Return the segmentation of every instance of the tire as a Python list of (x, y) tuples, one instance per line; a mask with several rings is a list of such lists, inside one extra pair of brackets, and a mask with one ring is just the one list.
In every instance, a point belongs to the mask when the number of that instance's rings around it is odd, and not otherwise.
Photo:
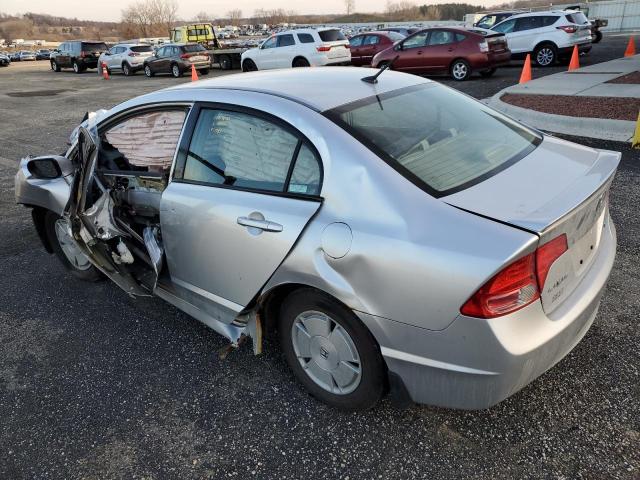
[(376, 405), (386, 391), (386, 370), (378, 345), (370, 332), (351, 311), (337, 302), (327, 295), (312, 289), (302, 289), (294, 292), (286, 298), (280, 310), (279, 327), (280, 341), (285, 358), (298, 381), (317, 399), (335, 408), (352, 411), (369, 409)]
[(144, 68), (144, 72), (146, 77), (150, 78), (154, 76), (155, 75), (153, 71), (151, 69), (149, 65), (145, 65)]
[(457, 81), (464, 81), (468, 79), (471, 75), (471, 68), (469, 64), (466, 60), (461, 59), (457, 59), (453, 61), (450, 67), (450, 73), (452, 78)]
[(487, 70), (481, 71), (479, 72), (481, 76), (481, 77), (486, 78), (493, 76), (497, 69), (496, 68), (492, 68)]
[(249, 59), (245, 59), (242, 64), (242, 68), (243, 72), (247, 72), (256, 71), (258, 70), (257, 66), (253, 60)]
[(230, 70), (232, 67), (232, 61), (230, 56), (228, 55), (221, 55), (219, 58), (219, 63), (222, 70)]
[(602, 40), (603, 36), (602, 32), (598, 30), (597, 29), (593, 35), (592, 42), (593, 44), (598, 43)]
[(136, 73), (128, 63), (124, 62), (122, 65), (122, 71), (124, 76), (132, 76)]
[[(44, 217), (46, 234), (50, 244), (56, 255), (67, 269), (77, 278), (86, 281), (94, 282), (103, 278), (101, 272), (89, 262), (87, 258), (82, 254), (74, 257), (71, 253), (73, 250), (73, 246), (65, 242), (64, 235), (60, 232), (64, 231), (67, 223), (65, 220), (49, 210)], [(67, 236), (67, 241), (72, 242)]]
[[(76, 74), (80, 74), (83, 71), (81, 66), (74, 60), (72, 66), (73, 70)], [(107, 70), (108, 72), (108, 69)]]
[(310, 65), (307, 59), (303, 58), (295, 58), (292, 64), (293, 69), (294, 68), (309, 67)]
[(209, 69), (207, 68), (201, 68), (203, 69), (199, 69), (198, 72), (202, 75), (207, 75), (209, 73)]
[(174, 78), (178, 78), (182, 76), (183, 74), (182, 70), (180, 69), (179, 65), (174, 63), (174, 64), (171, 65), (171, 74)]
[(554, 45), (550, 44), (543, 44), (535, 47), (533, 58), (536, 64), (541, 67), (546, 67), (553, 66), (556, 62), (558, 60), (557, 49)]
[(51, 63), (51, 69), (56, 72), (60, 72), (61, 71), (61, 67), (59, 66), (55, 60), (53, 60), (49, 63)]

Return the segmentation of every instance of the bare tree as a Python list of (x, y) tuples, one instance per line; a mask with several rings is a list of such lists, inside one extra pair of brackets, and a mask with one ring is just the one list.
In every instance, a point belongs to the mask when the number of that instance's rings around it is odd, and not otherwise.
[(238, 9), (234, 9), (229, 11), (228, 11), (226, 16), (229, 18), (231, 25), (238, 25), (242, 16), (242, 10)]
[(210, 22), (213, 17), (213, 15), (211, 15), (204, 11), (200, 11), (195, 17), (196, 22), (206, 23)]
[(346, 9), (346, 14), (348, 15), (352, 15), (350, 14), (354, 13), (355, 7), (355, 0), (344, 0), (344, 2)]
[(177, 16), (177, 2), (174, 0), (143, 0), (129, 6), (122, 11), (122, 23), (121, 32), (124, 36), (135, 37), (135, 36), (146, 37), (158, 35), (168, 35), (176, 20)]

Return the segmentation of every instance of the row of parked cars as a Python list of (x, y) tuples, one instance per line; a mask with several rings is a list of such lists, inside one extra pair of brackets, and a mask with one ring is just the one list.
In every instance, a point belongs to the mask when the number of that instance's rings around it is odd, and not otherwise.
[[(588, 52), (592, 46), (591, 24), (584, 14), (578, 11), (556, 11), (518, 13), (497, 23), (489, 29), (476, 26), (470, 28), (453, 26), (418, 29), (395, 27), (355, 35), (348, 39), (339, 28), (304, 28), (280, 32), (268, 38), (257, 47), (246, 50), (241, 57), (241, 68), (245, 71), (298, 67), (337, 65), (371, 66), (377, 68), (384, 66), (397, 70), (422, 74), (448, 74), (455, 80), (462, 81), (477, 73), (484, 77), (492, 76), (499, 67), (530, 54), (538, 65), (544, 67), (569, 58), (575, 45), (581, 53)], [(120, 72), (127, 76), (143, 71), (148, 78), (158, 74), (169, 74), (179, 78), (193, 66), (202, 74), (208, 74), (213, 59), (202, 45), (185, 43), (166, 44), (154, 49), (150, 44), (124, 43), (115, 45), (109, 49), (104, 42), (70, 41), (64, 43), (50, 56), (51, 68), (55, 71), (70, 67), (78, 74), (89, 68), (97, 68), (100, 74), (105, 68), (109, 73)]]

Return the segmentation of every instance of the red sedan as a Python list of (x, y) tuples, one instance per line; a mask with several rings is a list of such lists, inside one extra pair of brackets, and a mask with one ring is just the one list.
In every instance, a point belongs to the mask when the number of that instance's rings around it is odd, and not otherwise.
[(391, 31), (385, 31), (381, 32), (369, 32), (353, 36), (349, 41), (351, 52), (351, 63), (358, 66), (365, 65), (370, 65), (373, 58), (376, 54), (388, 48), (392, 47), (394, 43), (405, 38), (405, 36), (399, 33)]
[(491, 32), (477, 29), (469, 30), (462, 28), (451, 27), (449, 28), (430, 28), (417, 32), (391, 47), (375, 55), (371, 63), (376, 68), (391, 62), (397, 57), (392, 66), (393, 69), (412, 73), (434, 74), (449, 73), (453, 79), (460, 81), (468, 79), (475, 70), (482, 76), (487, 78), (495, 73), (496, 67), (508, 63), (511, 55), (505, 36)]

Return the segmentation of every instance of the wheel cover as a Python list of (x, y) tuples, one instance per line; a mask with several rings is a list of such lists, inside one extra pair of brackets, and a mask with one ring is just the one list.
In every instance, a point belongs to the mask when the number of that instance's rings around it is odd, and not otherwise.
[(52, 70), (55, 70), (57, 65), (55, 61), (53, 62), (51, 62), (51, 66)]
[(548, 65), (553, 62), (554, 57), (554, 53), (552, 49), (548, 47), (543, 47), (545, 48), (540, 49), (536, 57), (537, 63), (541, 65)]
[(77, 63), (74, 63), (73, 66), (74, 71), (77, 72), (79, 71), (79, 67)]
[(144, 71), (145, 71), (145, 75), (146, 75), (150, 77), (152, 72), (151, 71), (150, 67), (149, 66), (145, 66)]
[(86, 255), (82, 252), (73, 239), (71, 234), (70, 227), (66, 219), (58, 219), (55, 224), (55, 231), (58, 242), (64, 254), (71, 264), (78, 270), (88, 270), (92, 265)]
[(467, 66), (463, 63), (455, 63), (452, 69), (453, 76), (457, 79), (459, 79), (464, 78), (467, 74), (467, 70), (468, 72)]
[(123, 67), (123, 73), (126, 75), (130, 74), (129, 73), (129, 68), (127, 64), (126, 63)]
[(179, 75), (179, 69), (177, 65), (174, 65), (172, 68), (172, 72), (175, 77), (178, 77)]
[(295, 354), (306, 375), (315, 383), (326, 391), (338, 395), (345, 395), (354, 391), (360, 383), (362, 375), (361, 363), (359, 355), (354, 343), (347, 331), (338, 323), (326, 314), (318, 311), (307, 311), (298, 315), (293, 323), (291, 333), (292, 342)]

